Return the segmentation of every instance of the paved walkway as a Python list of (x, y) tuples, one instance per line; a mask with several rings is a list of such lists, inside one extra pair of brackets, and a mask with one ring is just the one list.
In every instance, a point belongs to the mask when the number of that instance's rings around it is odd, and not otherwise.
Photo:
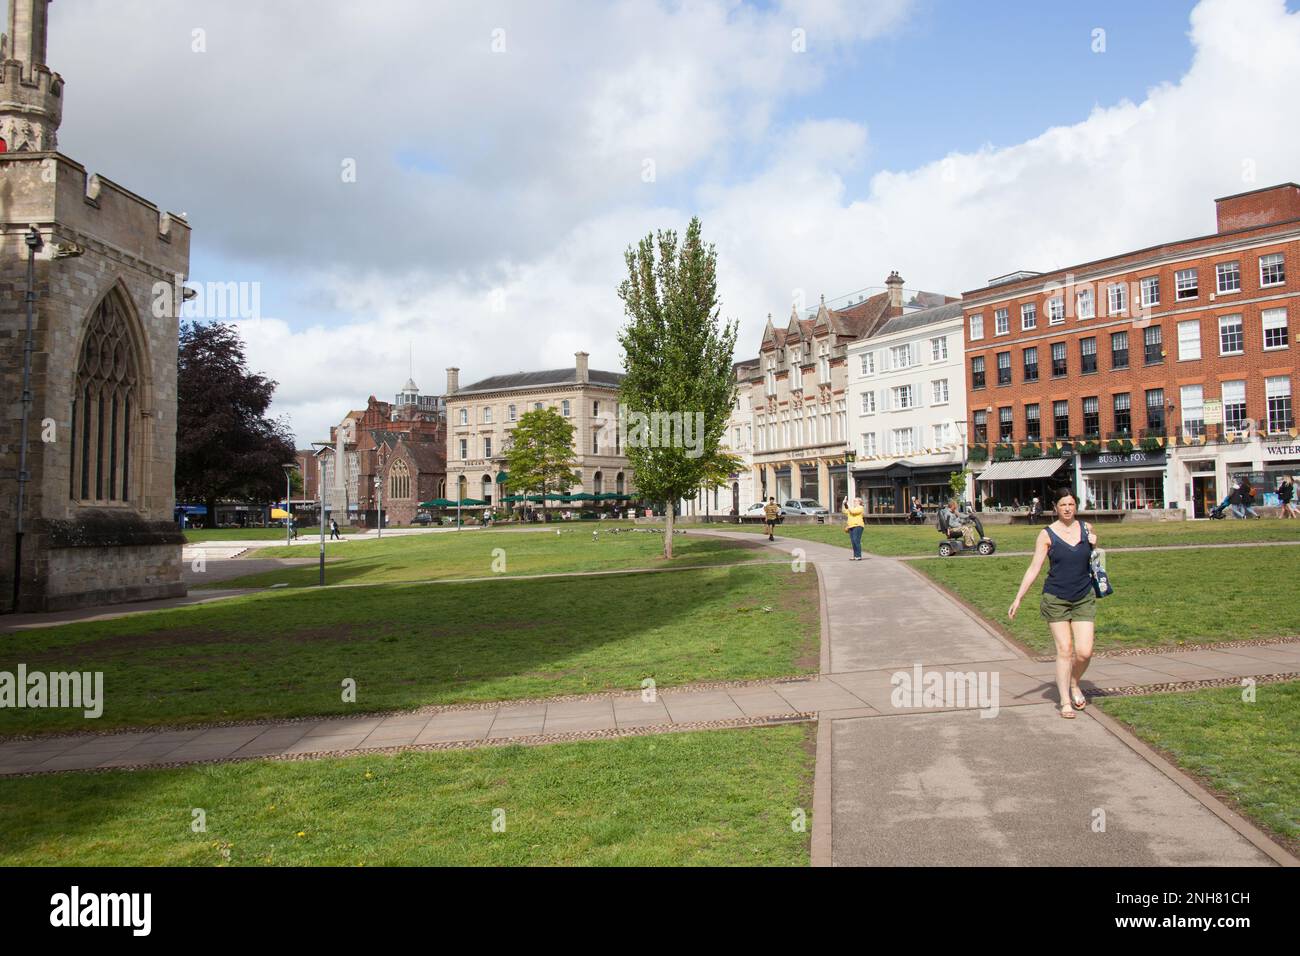
[[(1089, 710), (1073, 721), (1061, 720), (1055, 705), (1054, 662), (1033, 662), (902, 561), (877, 557), (851, 563), (841, 547), (787, 538), (769, 546), (789, 552), (799, 548), (820, 569), (827, 597), (831, 638), (829, 679), (866, 700), (883, 715), (822, 714), (830, 732), (819, 732), (818, 784), (830, 812), (829, 852), (818, 859), (818, 835), (814, 832), (814, 862), (841, 865), (1147, 865), (1271, 865), (1274, 860), (1114, 734)], [(1084, 688), (1132, 686), (1300, 671), (1300, 641), (1289, 644), (1097, 659), (1081, 682)], [(997, 674), (1003, 707), (987, 720), (978, 709), (891, 708), (884, 674), (843, 673), (865, 665), (874, 668)]]

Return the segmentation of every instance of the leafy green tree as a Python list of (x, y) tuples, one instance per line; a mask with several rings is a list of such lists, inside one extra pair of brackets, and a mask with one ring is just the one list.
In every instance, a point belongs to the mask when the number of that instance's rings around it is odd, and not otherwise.
[[(510, 434), (504, 450), (510, 486), (513, 491), (544, 495), (549, 491), (566, 493), (582, 479), (575, 469), (574, 440), (574, 425), (552, 407), (524, 412)], [(543, 510), (549, 521), (549, 507), (543, 497)]]
[(664, 431), (651, 427), (655, 440), (641, 441), (630, 431), (626, 448), (639, 492), (649, 499), (667, 502), (664, 547), (665, 558), (672, 558), (674, 508), (679, 500), (694, 493), (702, 484), (718, 449), (735, 397), (735, 379), (732, 364), (738, 324), (719, 321), (715, 247), (702, 241), (700, 221), (693, 217), (679, 248), (676, 231), (668, 230), (649, 235), (624, 253), (629, 275), (618, 287), (629, 323), (619, 333), (626, 374), (619, 391), (625, 414), (650, 416), (652, 421), (689, 421), (695, 426), (690, 440), (659, 441)]

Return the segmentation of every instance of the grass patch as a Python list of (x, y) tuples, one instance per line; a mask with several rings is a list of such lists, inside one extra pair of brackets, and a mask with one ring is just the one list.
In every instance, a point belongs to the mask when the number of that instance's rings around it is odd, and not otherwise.
[[(1101, 547), (1108, 548), (1176, 545), (1231, 544), (1284, 541), (1300, 541), (1300, 523), (1267, 519), (1258, 521), (1185, 521), (1121, 524), (1102, 524), (1095, 527)], [(928, 525), (867, 525), (863, 538), (863, 550), (885, 556), (934, 555), (941, 540), (932, 517)], [(1000, 551), (1032, 551), (1037, 536), (1043, 526), (985, 524), (985, 532), (995, 540)], [(839, 525), (783, 525), (778, 527), (777, 537), (798, 538), (850, 548), (848, 537)], [(724, 526), (720, 530), (743, 531), (761, 535), (761, 525)]]
[[(0, 843), (0, 866), (185, 866), (256, 865), (310, 866), (735, 865), (809, 865), (809, 834), (791, 831), (792, 809), (811, 809), (812, 756), (807, 725), (636, 737), (610, 741), (292, 762), (258, 762), (164, 770), (20, 778), (0, 782), (0, 815), (6, 836)], [(205, 808), (207, 833), (190, 832), (193, 807)], [(505, 810), (505, 832), (492, 832), (493, 811)]]
[[(0, 645), (0, 670), (14, 671), (18, 662), (40, 671), (103, 671), (105, 705), (93, 729), (310, 715), (332, 715), (476, 701), (635, 689), (649, 676), (662, 687), (701, 681), (769, 678), (816, 671), (819, 621), (816, 574), (793, 574), (787, 566), (756, 565), (628, 576), (311, 590), (265, 593), (203, 605), (18, 633)], [(91, 726), (75, 709), (24, 709), (0, 710), (0, 734), (84, 730)], [(339, 684), (346, 677), (357, 681), (357, 703), (343, 704)]]
[[(1210, 643), (1218, 641), (1295, 635), (1300, 632), (1300, 600), (1289, 589), (1281, 588), (1276, 555), (1260, 548), (1113, 553), (1108, 556), (1107, 565), (1116, 593), (1099, 602), (1096, 648), (1103, 649)], [(992, 622), (1038, 653), (1052, 653), (1054, 646), (1038, 608), (1046, 567), (1027, 593), (1014, 622), (1005, 616), (1030, 558), (969, 556), (916, 561), (913, 566), (960, 596)]]
[[(619, 570), (654, 567), (693, 567), (773, 558), (760, 550), (723, 539), (685, 535), (675, 537), (672, 564), (662, 557), (663, 540), (661, 534), (629, 533), (591, 535), (594, 529), (565, 527), (557, 534), (552, 530), (512, 533), (471, 531), (338, 543), (326, 546), (326, 580), (330, 583), (383, 583), (529, 574)], [(249, 575), (210, 586), (223, 588), (264, 587), (283, 582), (293, 587), (316, 586), (319, 571), (314, 564)], [(307, 547), (269, 547), (250, 552), (246, 557), (257, 559), (317, 556), (319, 543)]]
[(1258, 685), (1255, 703), (1243, 703), (1241, 687), (1139, 697), (1101, 698), (1093, 701), (1111, 716), (1127, 724), (1137, 736), (1171, 756), (1180, 767), (1203, 778), (1216, 790), (1230, 797), (1242, 811), (1262, 827), (1283, 838), (1293, 852), (1300, 850), (1300, 727), (1300, 681)]

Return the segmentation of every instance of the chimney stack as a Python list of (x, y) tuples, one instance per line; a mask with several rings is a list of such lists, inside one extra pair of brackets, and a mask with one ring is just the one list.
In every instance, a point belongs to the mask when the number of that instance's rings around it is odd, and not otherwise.
[(576, 366), (575, 371), (575, 381), (580, 384), (585, 384), (589, 382), (589, 366), (588, 364), (589, 354), (579, 350), (575, 355)]
[(450, 367), (446, 369), (447, 379), (446, 391), (449, 396), (455, 394), (458, 390), (458, 377), (459, 369), (456, 367)]
[(896, 270), (890, 273), (885, 282), (889, 297), (888, 301), (889, 311), (891, 316), (901, 315), (903, 310), (903, 289), (904, 281)]

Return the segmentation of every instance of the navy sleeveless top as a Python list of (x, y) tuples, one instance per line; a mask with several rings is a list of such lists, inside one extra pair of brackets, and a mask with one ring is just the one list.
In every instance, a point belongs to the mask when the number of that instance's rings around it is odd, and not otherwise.
[(1071, 546), (1055, 533), (1049, 525), (1046, 530), (1050, 540), (1049, 557), (1049, 572), (1042, 591), (1071, 602), (1080, 600), (1091, 590), (1090, 555), (1091, 550), (1084, 527), (1080, 522), (1080, 539), (1077, 545)]

